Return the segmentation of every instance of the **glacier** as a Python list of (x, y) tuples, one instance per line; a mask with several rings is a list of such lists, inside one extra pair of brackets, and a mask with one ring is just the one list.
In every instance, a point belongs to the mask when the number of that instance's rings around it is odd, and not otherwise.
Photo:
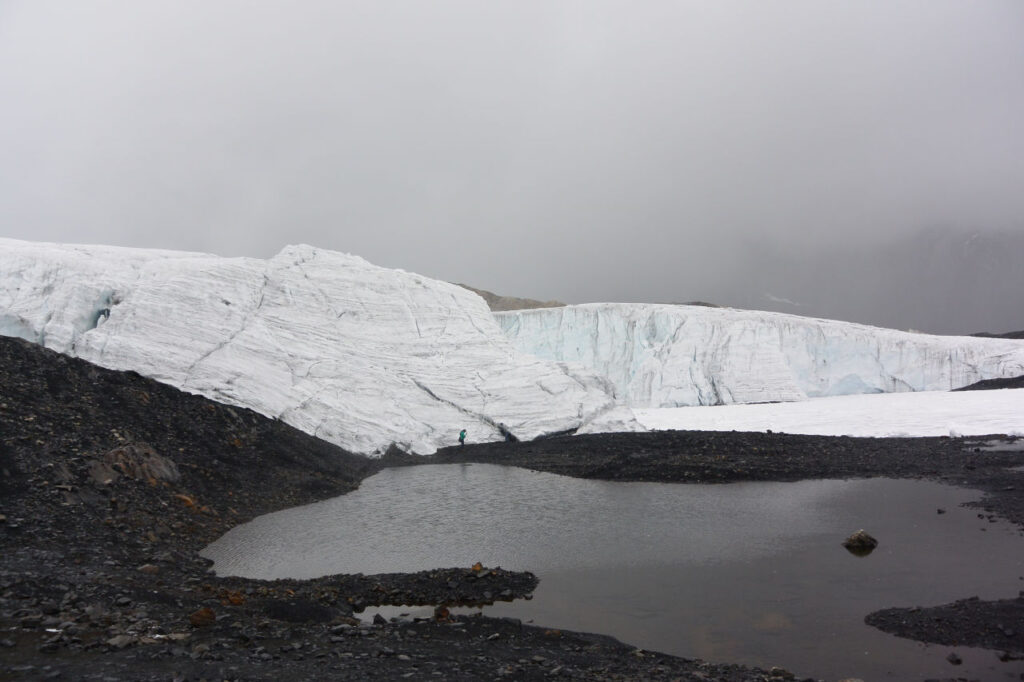
[(47, 244), (0, 239), (0, 334), (19, 337), (111, 369), (132, 370), (161, 382), (229, 404), (250, 408), (355, 452), (380, 455), (393, 444), (403, 450), (424, 454), (454, 443), (460, 428), (468, 429), (470, 442), (533, 438), (552, 433), (572, 431), (608, 413), (623, 418), (604, 379), (593, 372), (539, 359), (512, 348), (482, 298), (460, 287), (399, 270), (377, 267), (358, 257), (304, 245), (288, 246), (271, 259), (225, 258), (207, 254), (113, 247)]
[(595, 303), (556, 308), (495, 313), (499, 324), (518, 351), (593, 371), (610, 381), (617, 401), (634, 408), (662, 408), (790, 401), (853, 394), (951, 390), (985, 379), (1024, 375), (1024, 342), (1017, 340), (929, 335), (785, 314), (690, 305), (611, 303)]
[(354, 452), (380, 456), (391, 446), (423, 455), (455, 442), (459, 429), (468, 428), (470, 442), (535, 438), (550, 434), (644, 430), (642, 409), (794, 401), (851, 394), (944, 391), (985, 379), (1024, 375), (1024, 341), (935, 336), (783, 314), (701, 306), (607, 303), (492, 313), (482, 298), (464, 288), (403, 271), (377, 267), (358, 257), (304, 245), (288, 246), (271, 259), (226, 258), (208, 254), (115, 247), (47, 244), (0, 239), (0, 334), (20, 337), (108, 368), (135, 371), (178, 388), (273, 417)]

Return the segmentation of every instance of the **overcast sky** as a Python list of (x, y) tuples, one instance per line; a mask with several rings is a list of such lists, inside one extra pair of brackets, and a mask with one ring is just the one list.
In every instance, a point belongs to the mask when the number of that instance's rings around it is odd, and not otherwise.
[(391, 1), (121, 0), (0, 0), (0, 237), (169, 248), (266, 257), (297, 241), (358, 254), (373, 262), (513, 295), (563, 299), (676, 301), (720, 298), (738, 263), (757, 268), (744, 254), (766, 242), (788, 253), (841, 252), (938, 225), (973, 230), (1024, 230), (1024, 3), (1019, 0), (734, 2), (421, 0)]

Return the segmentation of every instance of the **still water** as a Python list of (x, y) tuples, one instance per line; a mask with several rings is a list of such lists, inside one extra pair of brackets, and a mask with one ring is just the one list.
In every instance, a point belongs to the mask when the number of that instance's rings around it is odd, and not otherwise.
[[(516, 617), (548, 627), (601, 632), (642, 648), (714, 661), (785, 667), (805, 677), (909, 680), (940, 676), (991, 680), (1020, 679), (1022, 663), (999, 663), (996, 652), (955, 647), (965, 664), (954, 667), (944, 658), (954, 648), (924, 645), (890, 636), (863, 624), (864, 615), (883, 607), (939, 604), (975, 595), (988, 599), (1016, 597), (1024, 585), (1024, 541), (1010, 524), (989, 522), (959, 504), (981, 497), (978, 492), (926, 482), (883, 479), (698, 485), (588, 481), (508, 467), (474, 464), (421, 466), (386, 470), (364, 481), (359, 491), (323, 502), (263, 516), (232, 530), (204, 551), (220, 574), (270, 579), (314, 577), (336, 573), (399, 572), (476, 564), (534, 571), (541, 579), (533, 600), (485, 607), (487, 615)], [(881, 541), (874, 553), (860, 559), (844, 551), (839, 542), (861, 527)], [(406, 608), (385, 610), (386, 615), (411, 612)]]

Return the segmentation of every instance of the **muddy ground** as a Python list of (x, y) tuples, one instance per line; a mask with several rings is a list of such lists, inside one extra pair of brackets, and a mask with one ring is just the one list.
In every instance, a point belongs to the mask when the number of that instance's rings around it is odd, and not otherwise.
[[(1024, 523), (1024, 473), (1011, 471), (1023, 455), (1018, 450), (988, 450), (987, 439), (857, 439), (760, 434), (674, 432), (568, 437), (538, 441), (450, 448), (426, 459), (394, 455), (377, 461), (359, 457), (244, 409), (226, 407), (127, 372), (111, 372), (15, 339), (0, 340), (0, 679), (262, 679), (601, 679), (765, 680), (792, 677), (782, 669), (767, 671), (643, 652), (607, 637), (527, 626), (514, 621), (476, 616), (361, 625), (351, 614), (364, 605), (473, 602), (523, 597), (537, 585), (535, 576), (491, 567), (451, 567), (414, 574), (340, 575), (309, 581), (259, 581), (217, 578), (197, 552), (232, 526), (264, 513), (348, 492), (383, 466), (465, 461), (512, 464), (554, 473), (611, 480), (701, 482), (883, 476), (928, 478), (989, 491), (978, 512)], [(954, 642), (912, 612), (879, 615), (879, 627), (906, 636), (949, 644), (971, 644), (1019, 652), (1024, 613), (1016, 600), (946, 607), (957, 613)]]

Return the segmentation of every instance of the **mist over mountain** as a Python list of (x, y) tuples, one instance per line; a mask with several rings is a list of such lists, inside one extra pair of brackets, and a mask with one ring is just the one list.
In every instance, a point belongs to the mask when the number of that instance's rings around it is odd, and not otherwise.
[(974, 232), (944, 228), (929, 228), (909, 237), (902, 237), (877, 245), (798, 250), (764, 241), (754, 243), (738, 255), (736, 265), (728, 270), (729, 282), (721, 281), (719, 302), (738, 307), (767, 310), (871, 324), (896, 329), (911, 329), (939, 334), (1004, 333), (1024, 328), (1024, 232)]

